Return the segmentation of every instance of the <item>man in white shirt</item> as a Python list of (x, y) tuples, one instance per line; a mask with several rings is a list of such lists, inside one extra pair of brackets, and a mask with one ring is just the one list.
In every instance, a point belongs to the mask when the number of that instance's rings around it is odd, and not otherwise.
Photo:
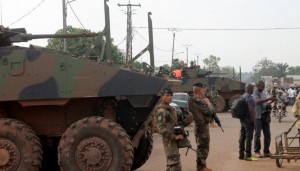
[(288, 89), (289, 101), (290, 105), (293, 105), (295, 101), (295, 93), (293, 89), (293, 87), (291, 87)]

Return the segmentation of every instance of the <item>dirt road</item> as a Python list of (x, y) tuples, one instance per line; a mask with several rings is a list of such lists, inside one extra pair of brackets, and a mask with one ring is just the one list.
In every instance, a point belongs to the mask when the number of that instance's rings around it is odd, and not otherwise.
[[(218, 128), (210, 128), (211, 141), (210, 144), (210, 151), (209, 156), (207, 161), (208, 167), (213, 169), (213, 171), (300, 171), (300, 161), (296, 162), (293, 160), (289, 163), (287, 163), (287, 159), (283, 161), (283, 168), (278, 168), (275, 163), (275, 159), (265, 158), (260, 159), (257, 161), (246, 161), (238, 159), (238, 140), (239, 136), (240, 126), (239, 120), (235, 119), (231, 117), (230, 113), (217, 113), (222, 123), (223, 128), (225, 132), (224, 133)], [(158, 134), (154, 134), (154, 146), (151, 155), (149, 159), (138, 171), (164, 171), (166, 162), (162, 144), (161, 142), (161, 138)], [(272, 117), (271, 130), (271, 136), (272, 136), (270, 149), (273, 154), (275, 151), (275, 137), (283, 132), (288, 130), (293, 123), (295, 119), (293, 115), (289, 112), (288, 117), (282, 119), (281, 123), (277, 122), (279, 120)], [(188, 155), (185, 157), (186, 149), (180, 149), (181, 159), (183, 171), (196, 171), (196, 153), (189, 149)], [(193, 125), (186, 127), (190, 134), (189, 138), (194, 148), (196, 147), (194, 135)], [(296, 135), (296, 128), (294, 128), (291, 133), (291, 137)], [(291, 111), (291, 107), (288, 107), (288, 111)], [(262, 141), (263, 139), (263, 133), (262, 135)]]

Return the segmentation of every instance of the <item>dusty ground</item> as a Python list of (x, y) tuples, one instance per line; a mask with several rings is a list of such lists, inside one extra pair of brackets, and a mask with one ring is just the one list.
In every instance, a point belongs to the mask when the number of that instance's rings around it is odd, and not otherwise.
[[(259, 159), (259, 161), (246, 161), (238, 159), (238, 141), (240, 126), (240, 124), (238, 120), (231, 117), (230, 113), (219, 113), (218, 115), (222, 123), (225, 132), (224, 133), (218, 128), (211, 128), (210, 131), (211, 139), (209, 156), (207, 162), (209, 167), (213, 169), (213, 171), (284, 171), (300, 171), (300, 161), (296, 162), (293, 160), (289, 163), (287, 163), (287, 159), (283, 161), (283, 168), (278, 168), (275, 163), (275, 159), (265, 158)], [(165, 162), (166, 164), (163, 148), (161, 141), (161, 137), (157, 134), (154, 134), (154, 146), (151, 155), (149, 159), (138, 171), (165, 171)], [(295, 119), (291, 113), (289, 112), (288, 117), (284, 118), (280, 124), (278, 120), (272, 117), (271, 130), (272, 138), (270, 150), (274, 153), (275, 151), (275, 137), (283, 132), (288, 130), (291, 126)], [(182, 166), (184, 171), (195, 171), (196, 159), (195, 151), (194, 153), (191, 149), (186, 157), (185, 155), (186, 149), (180, 149)], [(195, 142), (194, 136), (193, 125), (186, 127), (190, 134), (189, 138), (191, 142), (193, 147), (196, 147)], [(296, 136), (296, 129), (295, 126), (289, 136)], [(291, 111), (291, 106), (286, 110)], [(262, 137), (263, 140), (263, 134)]]

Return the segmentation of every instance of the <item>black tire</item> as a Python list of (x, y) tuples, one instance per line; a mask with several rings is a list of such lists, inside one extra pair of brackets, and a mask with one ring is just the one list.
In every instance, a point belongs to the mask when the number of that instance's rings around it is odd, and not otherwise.
[(111, 120), (100, 117), (87, 117), (76, 122), (69, 126), (62, 136), (59, 144), (58, 151), (58, 163), (61, 170), (68, 171), (84, 171), (95, 170), (118, 171), (130, 171), (131, 169), (133, 158), (133, 150), (131, 142), (127, 133), (123, 130), (121, 126)]
[(280, 110), (279, 109), (278, 114), (279, 123), (281, 123), (282, 115), (282, 111)]
[(147, 133), (147, 137), (145, 136), (142, 137), (140, 141), (139, 145), (137, 149), (134, 149), (134, 158), (132, 168), (132, 170), (135, 170), (142, 166), (149, 158), (151, 154), (153, 147), (153, 137), (152, 133)]
[[(278, 141), (280, 142), (275, 142), (277, 143), (276, 147), (277, 147), (276, 151), (276, 155), (283, 155), (283, 146), (282, 141)], [(276, 159), (276, 163), (277, 167), (281, 168), (280, 167), (282, 166), (283, 160), (284, 159)]]
[(2, 155), (1, 160), (0, 170), (11, 171), (37, 171), (41, 168), (42, 158), (42, 147), (39, 139), (31, 128), (22, 122), (14, 119), (8, 119), (4, 118), (0, 120), (0, 150)]

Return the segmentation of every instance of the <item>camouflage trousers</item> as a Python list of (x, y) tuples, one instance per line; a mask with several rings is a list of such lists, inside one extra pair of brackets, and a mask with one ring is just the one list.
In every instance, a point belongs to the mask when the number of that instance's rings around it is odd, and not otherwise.
[(166, 157), (167, 164), (166, 169), (166, 171), (181, 171), (181, 166), (179, 150), (177, 146), (177, 144), (175, 140), (170, 140), (163, 138), (163, 144)]
[(197, 165), (197, 169), (200, 170), (207, 167), (206, 164), (206, 160), (208, 156), (209, 150), (210, 135), (209, 134), (209, 125), (207, 124), (203, 124), (205, 125), (203, 125), (197, 127), (202, 129), (200, 129), (194, 130), (197, 131), (196, 134), (197, 154), (197, 161), (196, 159)]

